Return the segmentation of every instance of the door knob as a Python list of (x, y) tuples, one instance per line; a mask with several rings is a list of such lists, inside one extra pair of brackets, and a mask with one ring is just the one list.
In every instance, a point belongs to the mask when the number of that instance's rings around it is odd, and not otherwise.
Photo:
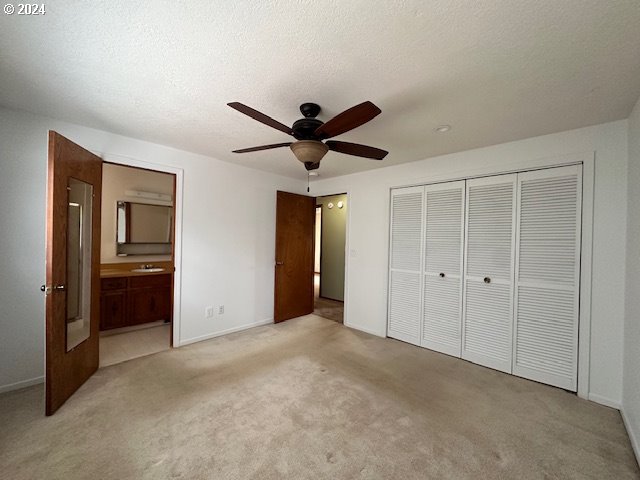
[(484, 277), (484, 283), (488, 284), (491, 283), (491, 278), (489, 277)]
[(276, 261), (276, 265), (283, 265), (284, 263), (285, 262), (280, 262)]
[(41, 285), (40, 290), (46, 294), (47, 295), (48, 295), (54, 291), (65, 291), (66, 289), (66, 285), (59, 284), (53, 286)]
[(439, 272), (439, 276), (442, 278), (446, 277), (445, 276), (445, 273), (441, 272), (440, 274)]

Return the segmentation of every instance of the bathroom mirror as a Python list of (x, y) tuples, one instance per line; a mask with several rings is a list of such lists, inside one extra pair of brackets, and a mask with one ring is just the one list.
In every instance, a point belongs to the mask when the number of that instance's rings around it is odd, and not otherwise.
[(173, 207), (169, 206), (138, 203), (122, 201), (117, 201), (117, 229), (116, 238), (118, 255), (134, 255), (171, 254), (171, 246), (173, 219)]
[(68, 195), (67, 220), (67, 258), (66, 281), (67, 285), (66, 324), (66, 350), (69, 351), (90, 337), (91, 283), (92, 210), (93, 186), (82, 181), (70, 178), (67, 189)]

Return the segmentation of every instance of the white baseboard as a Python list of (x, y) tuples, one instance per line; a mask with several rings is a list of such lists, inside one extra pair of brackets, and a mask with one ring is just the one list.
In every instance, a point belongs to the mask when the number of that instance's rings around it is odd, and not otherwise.
[(623, 407), (620, 411), (626, 430), (630, 439), (630, 441), (638, 463), (640, 466), (640, 445), (639, 440), (625, 412)]
[(42, 383), (44, 380), (44, 376), (41, 376), (21, 381), (6, 385), (0, 386), (0, 393), (3, 393), (24, 388)]
[(620, 401), (616, 401), (593, 393), (589, 393), (588, 400), (595, 402), (608, 407), (620, 410), (621, 406)]
[(214, 338), (236, 332), (241, 331), (260, 326), (271, 324), (273, 324), (273, 318), (269, 318), (264, 320), (231, 328), (217, 332), (196, 337), (190, 338), (191, 339), (182, 340), (178, 346), (180, 347)]
[(355, 329), (370, 334), (380, 337), (386, 337), (386, 336), (385, 332), (381, 332), (359, 325), (345, 322), (344, 325), (349, 328)]

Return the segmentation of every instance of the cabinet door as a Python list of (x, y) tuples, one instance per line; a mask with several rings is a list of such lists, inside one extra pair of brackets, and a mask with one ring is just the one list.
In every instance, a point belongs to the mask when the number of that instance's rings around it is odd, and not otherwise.
[(126, 298), (127, 296), (125, 291), (103, 291), (101, 295), (101, 307), (100, 330), (106, 330), (126, 326), (127, 322), (127, 303)]
[(518, 174), (518, 199), (519, 207), (517, 229), (515, 319), (513, 373), (518, 375), (573, 391), (577, 390), (577, 352), (581, 222), (581, 166), (571, 166)]
[(514, 262), (516, 174), (512, 174), (471, 180), (467, 181), (466, 203), (465, 282), (464, 289), (462, 358), (499, 370), (510, 373), (512, 368), (513, 296)]
[(390, 258), (389, 287), (388, 336), (417, 345), (420, 344), (422, 284), (421, 280), (423, 237), (423, 187), (411, 187), (393, 190), (391, 196)]
[(160, 288), (149, 288), (133, 289), (129, 291), (129, 325), (135, 325), (144, 323), (170, 319), (171, 313), (171, 293), (169, 288), (162, 287)]
[(460, 357), (461, 347), (462, 283), (465, 181), (438, 184), (425, 186), (425, 242), (423, 323), (421, 345), (440, 352)]

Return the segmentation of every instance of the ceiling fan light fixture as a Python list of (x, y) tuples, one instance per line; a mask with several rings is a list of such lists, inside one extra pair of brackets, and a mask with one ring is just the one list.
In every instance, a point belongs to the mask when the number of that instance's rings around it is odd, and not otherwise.
[[(317, 165), (327, 153), (329, 149), (323, 142), (315, 140), (300, 140), (290, 145), (290, 148), (298, 160), (307, 166), (310, 165)], [(306, 169), (311, 170), (311, 167)]]

